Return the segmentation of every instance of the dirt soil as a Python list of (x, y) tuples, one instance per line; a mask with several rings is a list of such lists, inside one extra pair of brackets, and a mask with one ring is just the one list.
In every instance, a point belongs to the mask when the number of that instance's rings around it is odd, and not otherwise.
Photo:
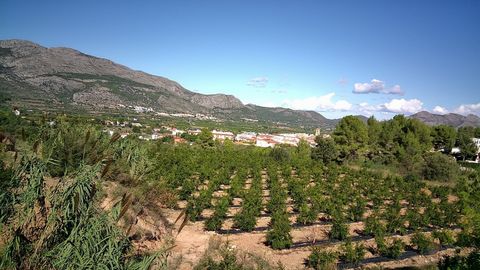
[[(228, 241), (231, 247), (246, 253), (250, 253), (264, 258), (274, 266), (279, 262), (287, 269), (305, 269), (304, 262), (311, 252), (312, 243), (332, 250), (338, 250), (342, 242), (332, 242), (327, 238), (331, 225), (321, 223), (308, 226), (295, 226), (291, 232), (295, 246), (289, 250), (275, 251), (264, 244), (270, 218), (267, 214), (257, 218), (256, 230), (250, 233), (233, 231), (232, 233), (225, 233), (209, 232), (204, 230), (204, 220), (196, 222), (188, 222), (181, 232), (177, 234), (181, 221), (174, 224), (177, 218), (181, 213), (186, 204), (186, 201), (179, 201), (177, 210), (163, 208), (153, 203), (147, 207), (130, 207), (121, 225), (126, 226), (133, 221), (134, 225), (130, 230), (129, 235), (133, 240), (134, 246), (139, 252), (157, 250), (165, 244), (166, 239), (170, 238), (176, 246), (172, 249), (172, 257), (181, 258), (179, 269), (192, 269), (199, 261), (208, 247), (209, 241), (212, 237), (218, 237), (224, 241)], [(374, 267), (389, 268), (430, 265), (437, 262), (445, 255), (451, 255), (455, 254), (455, 249), (445, 249), (430, 255), (418, 255), (411, 251), (407, 251), (401, 259), (395, 261), (377, 257), (368, 251), (361, 267)], [(363, 243), (367, 249), (376, 245), (374, 239), (365, 239), (356, 232), (363, 230), (363, 222), (355, 222), (349, 224), (350, 235)], [(235, 198), (232, 203), (238, 207), (229, 207), (228, 218), (224, 221), (222, 229), (227, 231), (232, 229), (233, 221), (233, 215), (240, 210), (241, 199)], [(111, 183), (105, 187), (108, 195), (101, 206), (105, 209), (111, 208), (116, 200), (110, 191), (117, 190), (118, 195), (118, 187)], [(212, 214), (213, 210), (209, 209), (202, 212), (202, 217), (206, 218)], [(289, 207), (291, 223), (295, 222), (296, 216)], [(405, 243), (409, 243), (409, 236), (400, 236)], [(291, 206), (291, 197), (287, 203)]]
[[(279, 251), (275, 251), (264, 244), (265, 238), (266, 230), (255, 231), (250, 233), (244, 232), (227, 234), (204, 231), (204, 221), (199, 221), (193, 223), (189, 222), (177, 236), (175, 241), (176, 247), (172, 250), (183, 258), (180, 269), (191, 269), (199, 260), (207, 249), (210, 238), (215, 236), (219, 237), (224, 241), (228, 241), (231, 247), (245, 252), (254, 254), (264, 258), (275, 266), (279, 261), (287, 269), (305, 269), (304, 263), (311, 251), (311, 243), (315, 243), (328, 249), (337, 250), (341, 247), (341, 242), (330, 242), (328, 239), (328, 232), (331, 226), (327, 224), (323, 224), (300, 227), (292, 229), (291, 233), (294, 243), (305, 243), (306, 246), (292, 248), (287, 250)], [(421, 266), (430, 265), (439, 261), (443, 256), (456, 254), (454, 249), (445, 249), (430, 255), (418, 255), (410, 251), (405, 253), (404, 258), (396, 261), (379, 258), (367, 251), (364, 262), (361, 267), (372, 267), (376, 266), (386, 268), (417, 266)], [(350, 236), (359, 236), (356, 232), (364, 228), (362, 222), (350, 223)], [(168, 220), (173, 223), (180, 213), (180, 210), (175, 210), (165, 209), (164, 211)], [(257, 219), (257, 224), (256, 228), (261, 228), (268, 225), (269, 217), (261, 217)], [(367, 248), (375, 246), (374, 238), (361, 241)], [(230, 229), (233, 222), (230, 217), (224, 222), (223, 229)], [(401, 236), (404, 242), (409, 242), (409, 236)], [(238, 209), (230, 209), (231, 213)], [(294, 221), (294, 215), (291, 220)]]

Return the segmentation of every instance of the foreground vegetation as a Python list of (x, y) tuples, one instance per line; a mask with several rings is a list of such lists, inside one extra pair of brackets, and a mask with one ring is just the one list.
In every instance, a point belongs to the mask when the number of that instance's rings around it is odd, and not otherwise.
[[(1, 133), (0, 204), (1, 252), (0, 269), (132, 269), (169, 268), (170, 245), (148, 253), (136, 251), (128, 234), (128, 225), (124, 228), (118, 224), (134, 200), (145, 205), (156, 201), (165, 207), (177, 208), (179, 199), (186, 202), (184, 223), (205, 219), (205, 229), (222, 233), (258, 230), (257, 219), (265, 214), (271, 217), (265, 236), (265, 244), (274, 249), (296, 248), (301, 243), (295, 243), (291, 235), (294, 226), (308, 226), (322, 222), (331, 225), (329, 233), (330, 243), (341, 243), (340, 250), (334, 251), (315, 247), (315, 241), (306, 244), (312, 247), (312, 255), (305, 260), (307, 266), (317, 269), (335, 268), (337, 263), (359, 265), (365, 257), (366, 247), (349, 233), (349, 224), (356, 221), (365, 224), (360, 236), (375, 239), (375, 249), (370, 251), (375, 256), (397, 259), (409, 248), (420, 254), (427, 254), (441, 248), (464, 247), (474, 248), (470, 258), (455, 257), (443, 260), (441, 265), (456, 269), (454, 265), (475, 266), (480, 240), (480, 173), (474, 170), (461, 170), (451, 157), (430, 149), (447, 149), (457, 145), (471, 146), (466, 138), (476, 135), (477, 130), (465, 128), (457, 131), (442, 126), (431, 128), (417, 121), (398, 116), (389, 121), (379, 122), (372, 118), (366, 124), (354, 117), (345, 117), (339, 123), (331, 139), (317, 139), (318, 147), (311, 149), (304, 141), (297, 147), (282, 146), (269, 149), (215, 142), (206, 130), (190, 145), (140, 141), (132, 136), (122, 139), (118, 134), (109, 136), (98, 126), (66, 117), (23, 119), (3, 111), (0, 119)], [(220, 261), (207, 256), (196, 269), (245, 269), (234, 254), (224, 246)], [(130, 190), (109, 211), (99, 207), (105, 195), (103, 188), (106, 181), (116, 182)], [(233, 207), (234, 199), (241, 201), (240, 209), (233, 217), (234, 228), (224, 228), (229, 208)], [(433, 187), (426, 184), (423, 179), (444, 183)], [(203, 216), (204, 209), (211, 209), (214, 213), (208, 217)], [(466, 150), (461, 158), (470, 158), (471, 153)]]

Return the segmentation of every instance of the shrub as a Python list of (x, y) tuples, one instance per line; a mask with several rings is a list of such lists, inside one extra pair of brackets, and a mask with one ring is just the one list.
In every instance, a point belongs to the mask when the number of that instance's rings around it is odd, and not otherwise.
[(235, 227), (239, 228), (240, 230), (248, 232), (253, 231), (256, 225), (256, 217), (254, 211), (251, 209), (246, 208), (248, 209), (243, 208), (239, 213), (234, 216), (234, 223)]
[(365, 221), (364, 234), (376, 237), (377, 236), (384, 236), (385, 234), (386, 229), (384, 224), (379, 221), (379, 219), (374, 216), (368, 216)]
[(287, 149), (283, 147), (277, 146), (278, 147), (274, 147), (270, 152), (270, 155), (275, 161), (284, 162), (289, 160), (290, 158), (290, 154)]
[(358, 265), (365, 255), (365, 248), (363, 244), (359, 244), (353, 245), (351, 241), (349, 239), (342, 247), (342, 254), (340, 257), (344, 262), (355, 264), (353, 265)]
[(419, 232), (417, 232), (412, 236), (411, 241), (412, 245), (416, 246), (416, 249), (419, 254), (426, 254), (430, 252), (434, 249), (434, 244), (431, 238), (423, 233)]
[(456, 175), (458, 175), (459, 167), (453, 158), (449, 156), (436, 152), (434, 153), (428, 153), (424, 155), (425, 164), (423, 170), (423, 176), (425, 179), (439, 181), (449, 181), (453, 180)]
[(205, 228), (210, 231), (215, 231), (221, 228), (223, 221), (225, 218), (227, 213), (230, 200), (229, 196), (225, 196), (220, 199), (219, 199), (215, 208), (215, 212), (214, 213), (205, 223)]
[(305, 203), (300, 207), (299, 214), (297, 217), (297, 223), (300, 223), (306, 225), (314, 223), (317, 220), (318, 214), (315, 208), (313, 207), (307, 207), (309, 206)]
[(306, 263), (308, 267), (318, 270), (332, 270), (336, 269), (336, 261), (338, 256), (335, 252), (327, 251), (322, 250), (320, 247), (314, 247), (312, 250), (311, 254), (309, 255)]
[(321, 161), (323, 164), (327, 164), (331, 162), (337, 158), (338, 154), (335, 143), (333, 139), (324, 139), (320, 136), (315, 137), (315, 141), (317, 145), (311, 152), (311, 158), (315, 160)]
[(452, 257), (448, 256), (444, 257), (438, 264), (438, 269), (441, 270), (477, 270), (480, 264), (480, 253), (478, 250), (471, 253), (467, 256), (465, 257), (458, 255)]
[(379, 238), (375, 238), (377, 245), (378, 252), (383, 256), (393, 259), (398, 259), (401, 254), (403, 253), (405, 246), (404, 242), (400, 239), (399, 238), (395, 238), (390, 244), (386, 244), (383, 239), (383, 237), (377, 237)]
[(442, 230), (434, 231), (432, 234), (433, 238), (438, 239), (440, 244), (443, 246), (451, 246), (455, 243), (454, 234), (451, 230), (444, 229), (446, 230)]
[(289, 248), (292, 244), (292, 238), (290, 234), (291, 227), (290, 222), (288, 218), (288, 213), (284, 210), (278, 210), (272, 214), (271, 226), (271, 230), (267, 233), (266, 240), (267, 244), (271, 246), (274, 249), (282, 249)]
[(346, 239), (348, 236), (348, 225), (346, 224), (342, 221), (337, 219), (334, 219), (331, 230), (329, 234), (330, 239), (336, 239), (341, 241)]

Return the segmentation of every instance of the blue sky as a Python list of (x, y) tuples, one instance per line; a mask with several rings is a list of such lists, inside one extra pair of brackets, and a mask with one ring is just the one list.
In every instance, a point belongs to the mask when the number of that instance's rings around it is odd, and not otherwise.
[(93, 55), (106, 58), (130, 67), (177, 81), (188, 89), (204, 93), (223, 93), (235, 95), (245, 103), (316, 110), (328, 117), (337, 117), (349, 114), (375, 115), (379, 118), (388, 118), (397, 113), (409, 114), (422, 110), (441, 113), (450, 112), (480, 114), (480, 1), (473, 0), (451, 1), (281, 1), (39, 1), (3, 0), (0, 4), (0, 39), (27, 39), (47, 47), (66, 46)]

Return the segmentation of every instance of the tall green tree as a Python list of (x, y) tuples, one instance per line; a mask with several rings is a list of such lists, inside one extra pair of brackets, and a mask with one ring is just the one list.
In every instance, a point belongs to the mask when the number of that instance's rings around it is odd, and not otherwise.
[(322, 163), (327, 164), (334, 160), (338, 157), (338, 153), (334, 140), (329, 138), (324, 138), (320, 136), (315, 137), (315, 142), (317, 143), (316, 147), (312, 149), (311, 154), (311, 158), (315, 160), (321, 161)]
[(353, 159), (360, 157), (364, 154), (368, 140), (368, 130), (366, 125), (358, 117), (352, 116), (346, 116), (340, 120), (335, 129), (333, 136), (334, 141), (338, 147), (339, 153), (339, 157), (344, 160)]
[(474, 157), (477, 151), (477, 149), (472, 139), (475, 135), (475, 129), (472, 127), (462, 127), (458, 129), (456, 146), (457, 145), (460, 149), (460, 156), (461, 156), (463, 160), (468, 159), (470, 159)]
[(457, 135), (457, 134), (456, 130), (452, 127), (447, 125), (439, 125), (432, 128), (432, 134), (431, 132), (433, 146), (436, 150), (440, 150), (442, 149), (446, 152), (450, 152), (450, 150), (454, 147)]
[(211, 131), (206, 128), (203, 128), (198, 136), (198, 140), (199, 144), (203, 147), (212, 147), (216, 144), (215, 143), (213, 139), (213, 135)]

